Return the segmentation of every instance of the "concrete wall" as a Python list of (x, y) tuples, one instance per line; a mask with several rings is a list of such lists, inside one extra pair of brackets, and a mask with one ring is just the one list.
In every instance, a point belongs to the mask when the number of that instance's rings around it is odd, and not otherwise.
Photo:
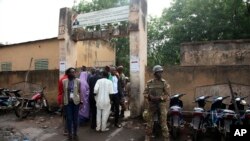
[(77, 67), (82, 67), (80, 66), (84, 65), (88, 67), (98, 66), (115, 65), (115, 50), (111, 45), (109, 42), (101, 40), (88, 40), (86, 41), (78, 41), (76, 45), (77, 49)]
[(49, 70), (58, 69), (59, 65), (59, 46), (57, 38), (53, 38), (49, 39), (41, 40), (17, 44), (9, 45), (1, 47), (0, 48), (0, 64), (6, 62), (11, 62), (12, 64), (12, 71), (19, 71), (28, 70), (30, 63), (31, 58), (33, 58), (32, 66), (31, 69), (34, 70), (35, 63), (34, 63), (36, 59), (48, 59), (49, 62), (48, 67)]
[(227, 40), (225, 41), (221, 41), (203, 42), (187, 43), (183, 43), (181, 47), (181, 66), (197, 66), (218, 65), (250, 65), (250, 40)]
[[(193, 67), (168, 67), (164, 69), (165, 71), (163, 75), (164, 78), (170, 83), (171, 87), (171, 93), (183, 93), (188, 94), (182, 98), (183, 100), (184, 106), (186, 110), (191, 110), (195, 105), (195, 104), (191, 102), (194, 100), (196, 88), (203, 86), (220, 84), (224, 84), (227, 83), (227, 79), (228, 79), (234, 83), (237, 83), (246, 85), (250, 85), (250, 66), (215, 66), (197, 67), (191, 66)], [(209, 95), (214, 94), (212, 93), (221, 88), (225, 88), (226, 86), (225, 85), (221, 85), (221, 87), (215, 88), (213, 89), (215, 90), (209, 93), (206, 93), (206, 88), (203, 89), (200, 93), (204, 92), (204, 94)], [(145, 74), (146, 78), (146, 80), (148, 80), (153, 77), (151, 69), (148, 69), (147, 73)], [(250, 87), (248, 86), (247, 86), (243, 89), (247, 89), (242, 92), (243, 95), (249, 95), (250, 97), (250, 93), (247, 93), (243, 94), (244, 92), (248, 92), (250, 91)], [(236, 91), (240, 92), (241, 88), (234, 86), (234, 91)], [(230, 94), (226, 92), (225, 92), (220, 94), (221, 95)], [(248, 101), (250, 102), (250, 100), (248, 97)]]
[[(186, 110), (191, 110), (195, 106), (192, 102), (195, 96), (203, 93), (207, 95), (228, 95), (229, 88), (225, 85), (215, 85), (218, 84), (223, 84), (227, 83), (227, 79), (229, 79), (234, 83), (241, 84), (245, 85), (233, 85), (233, 90), (244, 95), (249, 95), (248, 102), (250, 102), (250, 66), (208, 66), (206, 67), (168, 67), (163, 70), (165, 70), (163, 76), (171, 85), (171, 93), (186, 93), (187, 95), (182, 98)], [(46, 70), (42, 71), (31, 71), (29, 77), (29, 82), (42, 85), (47, 87), (46, 91), (48, 99), (51, 104), (56, 105), (57, 101), (58, 78), (59, 72), (58, 70)], [(22, 71), (15, 72), (0, 72), (0, 87), (5, 87), (9, 88), (13, 87), (13, 84), (19, 82), (24, 81), (25, 76), (26, 72)], [(146, 71), (145, 75), (146, 81), (152, 78), (152, 73), (151, 68)]]
[[(44, 70), (40, 71), (32, 71), (30, 72), (28, 82), (32, 83), (34, 84), (38, 84), (42, 86), (46, 86), (46, 91), (45, 89), (46, 94), (46, 98), (47, 97), (50, 104), (55, 105), (56, 105), (57, 101), (58, 85), (58, 81), (59, 71), (57, 70)], [(11, 72), (0, 72), (0, 87), (7, 88), (23, 89), (23, 83), (18, 83), (24, 81), (26, 73), (26, 71), (15, 71)], [(34, 89), (35, 88), (39, 88), (39, 86), (35, 85)]]

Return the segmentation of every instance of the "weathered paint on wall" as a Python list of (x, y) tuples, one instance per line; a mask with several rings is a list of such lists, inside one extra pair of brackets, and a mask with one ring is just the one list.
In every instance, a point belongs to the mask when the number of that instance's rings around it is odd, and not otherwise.
[[(58, 84), (58, 82), (59, 70), (42, 70), (40, 71), (31, 71), (28, 78), (28, 82), (41, 85), (42, 86), (46, 86), (45, 94), (49, 102), (49, 104), (56, 105), (57, 105)], [(13, 71), (11, 72), (0, 72), (0, 87), (3, 88), (17, 88), (15, 84), (24, 81), (26, 73), (26, 71)], [(19, 89), (24, 89), (22, 88), (21, 88)]]
[(115, 50), (109, 42), (101, 40), (90, 40), (86, 41), (78, 41), (76, 45), (77, 49), (77, 66), (78, 68), (84, 65), (88, 67), (102, 67), (108, 65), (115, 65)]
[[(227, 79), (230, 79), (234, 83), (242, 84), (246, 85), (250, 85), (250, 66), (209, 66), (205, 67), (165, 67), (163, 77), (170, 83), (171, 87), (171, 93), (184, 93), (188, 95), (182, 97), (183, 102), (185, 110), (191, 110), (196, 104), (192, 103), (196, 95), (195, 91), (202, 86), (206, 86), (210, 85), (214, 87), (214, 89), (226, 89), (227, 85), (223, 85), (213, 86), (219, 84), (227, 84)], [(46, 91), (48, 99), (51, 104), (56, 105), (57, 101), (58, 81), (59, 70), (45, 70), (43, 71), (31, 71), (29, 79), (29, 82), (40, 84), (47, 87)], [(0, 72), (0, 87), (11, 87), (12, 84), (23, 81), (25, 76), (26, 71), (19, 71), (15, 72)], [(242, 86), (234, 88), (234, 90), (239, 92), (240, 89), (242, 89), (242, 95), (250, 95), (249, 93), (244, 94), (244, 92), (250, 91), (248, 86)], [(152, 74), (151, 68), (148, 68), (145, 74), (146, 82), (153, 77)], [(200, 90), (206, 94), (208, 90), (204, 88), (205, 89)], [(212, 90), (209, 90), (209, 96)], [(250, 100), (248, 97), (248, 101)]]
[(132, 118), (140, 115), (142, 111), (143, 99), (143, 93), (145, 86), (145, 68), (147, 64), (147, 25), (146, 21), (147, 13), (147, 0), (140, 0), (142, 1), (135, 0), (131, 0), (130, 3), (129, 25), (129, 33), (130, 55), (130, 74), (131, 80), (130, 78), (131, 88), (131, 97), (130, 101), (131, 113)]
[(197, 66), (218, 65), (250, 65), (250, 40), (227, 40), (225, 41), (219, 41), (205, 42), (187, 43), (183, 43), (181, 47), (181, 66)]
[[(23, 43), (4, 46), (0, 48), (0, 63), (11, 62), (12, 64), (12, 71), (21, 71), (28, 70), (29, 68), (31, 58), (33, 58), (32, 67), (31, 65), (31, 70), (35, 70), (35, 59), (48, 59), (48, 69), (51, 70), (59, 69), (59, 53), (65, 52), (64, 56), (67, 57), (72, 64), (69, 64), (70, 67), (81, 67), (83, 64), (89, 67), (96, 66), (115, 65), (115, 50), (109, 42), (100, 40), (96, 41), (92, 40), (88, 41), (81, 41), (75, 42), (71, 41), (65, 45), (66, 47), (62, 49), (59, 49), (59, 44), (61, 40), (58, 40), (56, 37), (51, 39), (47, 39)], [(72, 48), (76, 48), (76, 50), (72, 50)]]
[[(228, 84), (228, 78), (231, 82), (239, 84), (250, 85), (250, 66), (207, 66), (205, 67), (192, 66), (188, 67), (165, 67), (163, 75), (163, 79), (164, 78), (170, 83), (171, 87), (171, 94), (178, 93), (184, 93), (188, 95), (182, 97), (182, 98), (184, 105), (184, 109), (189, 110), (190, 110), (196, 105), (193, 103), (195, 96), (195, 92), (197, 87), (210, 85), (223, 84)], [(146, 81), (151, 79), (153, 77), (152, 72), (150, 67), (145, 75), (146, 79)], [(249, 95), (250, 97), (250, 93), (247, 93), (243, 95)], [(225, 85), (223, 85), (219, 88), (225, 87)], [(203, 89), (205, 95), (206, 93), (205, 88), (204, 90)], [(250, 91), (248, 90), (243, 90), (246, 91)], [(211, 94), (210, 92), (209, 95)], [(225, 94), (224, 92), (223, 95)]]
[(19, 71), (28, 70), (29, 68), (31, 58), (33, 58), (32, 67), (31, 65), (31, 70), (34, 70), (35, 63), (34, 63), (36, 59), (48, 59), (48, 68), (49, 70), (58, 69), (59, 65), (58, 66), (59, 58), (59, 47), (57, 38), (53, 38), (49, 39), (41, 40), (17, 44), (9, 45), (1, 47), (0, 48), (0, 63), (7, 62), (11, 62), (12, 64), (12, 71)]

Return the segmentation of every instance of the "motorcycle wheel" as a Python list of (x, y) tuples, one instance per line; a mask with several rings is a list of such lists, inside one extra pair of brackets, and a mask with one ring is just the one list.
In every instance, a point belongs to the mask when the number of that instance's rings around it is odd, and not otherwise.
[(176, 139), (177, 137), (178, 132), (178, 128), (173, 126), (172, 131), (173, 138)]
[(44, 97), (42, 102), (44, 102), (45, 100), (46, 104), (43, 103), (43, 107), (46, 112), (49, 113), (51, 112), (49, 107), (47, 99)]
[(193, 141), (198, 141), (198, 130), (193, 129)]
[(229, 133), (225, 132), (227, 133), (222, 134), (221, 137), (221, 141), (229, 141), (230, 140), (230, 136)]
[(27, 111), (24, 111), (22, 106), (21, 108), (21, 104), (20, 103), (18, 106), (14, 108), (15, 114), (19, 119), (21, 119), (26, 118), (29, 114), (31, 112)]

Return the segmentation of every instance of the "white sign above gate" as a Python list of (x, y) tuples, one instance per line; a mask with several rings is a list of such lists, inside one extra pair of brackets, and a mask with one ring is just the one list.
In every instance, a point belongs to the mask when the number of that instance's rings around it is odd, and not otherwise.
[(124, 21), (128, 21), (129, 13), (129, 6), (121, 6), (123, 7), (119, 7), (113, 8), (87, 13), (77, 15), (77, 16), (73, 23), (73, 28), (80, 27), (84, 27), (88, 26), (99, 25), (103, 24), (119, 22)]

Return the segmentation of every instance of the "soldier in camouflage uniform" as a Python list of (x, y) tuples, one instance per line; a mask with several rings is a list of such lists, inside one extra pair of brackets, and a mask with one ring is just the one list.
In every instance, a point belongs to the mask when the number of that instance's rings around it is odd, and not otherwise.
[(170, 87), (168, 83), (163, 79), (162, 80), (162, 76), (163, 68), (159, 65), (155, 65), (157, 66), (154, 66), (153, 70), (155, 78), (147, 82), (147, 84), (144, 92), (145, 104), (145, 110), (143, 114), (143, 116), (147, 123), (146, 128), (146, 132), (145, 141), (150, 141), (150, 137), (152, 136), (153, 127), (154, 123), (154, 118), (153, 120), (154, 115), (157, 111), (158, 107), (160, 110), (160, 122), (162, 130), (162, 134), (164, 138), (164, 141), (168, 141), (169, 137), (169, 134), (167, 124), (167, 105), (166, 101), (168, 100), (169, 96), (169, 89)]

